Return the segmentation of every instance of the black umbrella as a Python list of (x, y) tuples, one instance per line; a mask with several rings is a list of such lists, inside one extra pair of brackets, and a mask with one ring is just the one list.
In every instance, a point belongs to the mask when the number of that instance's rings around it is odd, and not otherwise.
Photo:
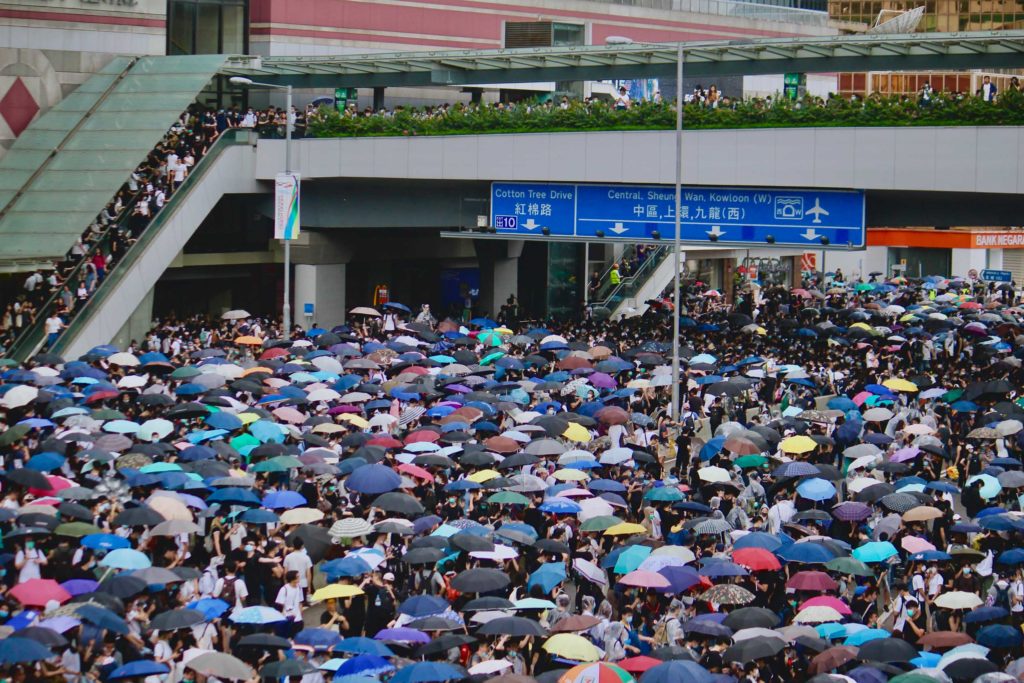
[(36, 470), (24, 468), (6, 471), (2, 474), (8, 481), (22, 486), (28, 488), (32, 488), (44, 490), (50, 490), (51, 486), (49, 481), (43, 473)]
[(137, 505), (139, 506), (127, 508), (114, 517), (112, 527), (122, 526), (134, 527), (143, 526), (155, 526), (165, 521), (165, 517), (147, 505)]
[(555, 554), (569, 554), (571, 551), (568, 545), (562, 542), (551, 539), (540, 539), (534, 543), (533, 548), (540, 552)]
[(48, 647), (68, 647), (69, 641), (59, 633), (49, 628), (34, 626), (30, 626), (10, 633), (12, 637), (27, 638), (40, 643)]
[(301, 677), (318, 670), (304, 660), (294, 659), (285, 659), (273, 662), (263, 667), (260, 671), (261, 678), (268, 678), (277, 679), (295, 677)]
[(421, 646), (415, 650), (414, 655), (417, 657), (427, 657), (447, 652), (452, 649), (476, 642), (476, 639), (470, 636), (462, 634), (444, 634)]
[[(28, 527), (37, 527), (53, 531), (60, 524), (54, 516), (42, 513), (34, 512), (27, 512), (17, 516), (17, 522), (21, 525)], [(31, 507), (22, 509), (31, 510)]]
[(758, 627), (771, 629), (778, 625), (779, 619), (776, 613), (768, 609), (761, 607), (744, 607), (729, 613), (725, 618), (722, 623), (735, 631), (747, 628), (753, 628)]
[(92, 522), (93, 516), (90, 510), (84, 506), (80, 504), (72, 502), (64, 502), (58, 505), (58, 511), (62, 518), (69, 518), (76, 519), (87, 522)]
[(521, 617), (500, 617), (489, 621), (479, 629), (478, 633), (485, 635), (505, 635), (517, 637), (526, 636), (542, 636), (546, 634), (545, 628), (536, 621)]
[(462, 607), (461, 612), (467, 612), (514, 609), (514, 603), (504, 598), (492, 596), (483, 596), (469, 601)]
[(323, 559), (327, 551), (331, 546), (332, 542), (327, 530), (323, 527), (307, 524), (301, 524), (293, 532), (285, 538), (290, 547), (296, 537), (302, 539), (306, 550), (313, 562), (317, 562)]
[(97, 591), (110, 594), (122, 599), (129, 598), (139, 594), (146, 590), (148, 585), (146, 581), (139, 577), (125, 574), (122, 574), (108, 578), (99, 584)]
[(411, 621), (407, 625), (408, 627), (424, 631), (454, 631), (462, 628), (462, 624), (456, 621), (447, 619), (439, 616), (428, 616)]
[(169, 631), (192, 627), (207, 620), (205, 616), (200, 610), (181, 608), (159, 613), (150, 620), (150, 628), (157, 631)]
[(682, 647), (677, 645), (672, 645), (654, 649), (651, 653), (652, 657), (665, 661), (680, 660), (684, 660), (693, 661), (693, 656), (688, 649)]
[(439, 549), (427, 547), (415, 548), (408, 551), (402, 558), (402, 562), (411, 565), (436, 563), (445, 556), (445, 552)]
[(894, 638), (884, 638), (869, 641), (861, 646), (857, 655), (858, 659), (869, 661), (888, 662), (908, 662), (918, 656), (917, 649), (905, 640)]
[(534, 464), (541, 460), (538, 456), (522, 451), (505, 458), (502, 462), (497, 465), (497, 469), (513, 469)]
[(389, 512), (408, 515), (420, 515), (424, 513), (425, 509), (419, 500), (408, 494), (397, 492), (389, 492), (381, 495), (374, 499), (372, 506), (383, 510)]
[(180, 419), (204, 417), (210, 413), (204, 404), (196, 402), (191, 402), (178, 405), (168, 409), (165, 415), (170, 419)]
[(248, 647), (268, 649), (292, 649), (293, 643), (289, 640), (272, 634), (260, 633), (256, 633), (245, 636), (238, 641), (237, 647)]
[(727, 661), (746, 663), (758, 659), (771, 657), (779, 653), (786, 647), (786, 643), (781, 638), (763, 637), (743, 639), (726, 649), (722, 656)]
[(69, 603), (93, 603), (105, 609), (120, 615), (125, 614), (125, 606), (123, 601), (119, 598), (108, 593), (100, 592), (92, 592), (82, 594), (72, 597)]
[(40, 527), (27, 526), (29, 527), (17, 527), (3, 537), (9, 539), (19, 539), (31, 537), (38, 537), (50, 535), (51, 531), (44, 527), (38, 526)]
[(510, 578), (506, 573), (496, 569), (484, 568), (477, 568), (464, 571), (452, 578), (451, 585), (454, 589), (463, 593), (486, 593), (505, 588), (511, 583)]
[(465, 532), (460, 532), (448, 538), (449, 544), (453, 547), (466, 552), (493, 552), (495, 548), (494, 544), (490, 539)]
[(955, 660), (942, 668), (943, 672), (956, 682), (965, 682), (972, 681), (980, 676), (997, 671), (999, 668), (996, 664), (985, 658), (979, 657), (968, 657)]
[(438, 536), (426, 536), (413, 539), (409, 545), (413, 549), (426, 548), (430, 548), (442, 550), (448, 548), (448, 539)]

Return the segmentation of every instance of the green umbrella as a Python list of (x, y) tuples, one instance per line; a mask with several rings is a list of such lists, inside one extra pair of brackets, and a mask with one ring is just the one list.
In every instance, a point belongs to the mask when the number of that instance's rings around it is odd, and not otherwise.
[(0, 367), (17, 367), (21, 365), (17, 360), (6, 358), (0, 358)]
[(624, 521), (615, 516), (605, 515), (591, 518), (582, 523), (580, 530), (586, 532), (602, 532), (613, 526)]
[(487, 365), (506, 355), (502, 352), (495, 352), (486, 356), (481, 360), (480, 365)]
[(117, 420), (126, 419), (126, 416), (121, 412), (117, 410), (109, 408), (102, 409), (98, 409), (89, 416), (97, 420)]
[(830, 570), (840, 572), (840, 573), (866, 577), (875, 575), (874, 571), (864, 563), (852, 557), (838, 557), (826, 563), (825, 567)]
[(187, 380), (197, 376), (202, 373), (195, 366), (185, 366), (174, 370), (169, 376), (170, 379), (177, 380)]
[(872, 283), (860, 283), (855, 286), (855, 290), (859, 292), (868, 291), (872, 291), (877, 287)]
[(950, 403), (954, 402), (960, 399), (964, 393), (964, 389), (953, 389), (947, 392), (941, 396), (941, 400)]
[(643, 497), (646, 501), (671, 502), (680, 501), (684, 499), (682, 492), (676, 487), (672, 486), (662, 486), (653, 488), (646, 492)]
[(744, 469), (761, 467), (767, 463), (767, 458), (761, 455), (753, 454), (755, 455), (748, 455), (738, 458), (734, 461), (734, 465)]
[(901, 674), (889, 679), (889, 683), (935, 683), (937, 679), (921, 673), (913, 672)]
[(293, 469), (302, 467), (303, 463), (295, 456), (291, 455), (279, 455), (269, 459), (272, 461), (286, 469)]
[(230, 440), (230, 444), (233, 448), (240, 451), (247, 446), (257, 446), (261, 443), (257, 438), (248, 433), (244, 433)]
[(30, 429), (27, 425), (21, 425), (15, 424), (0, 434), (0, 446), (10, 446), (27, 434)]
[(56, 527), (54, 531), (55, 535), (79, 538), (92, 534), (102, 533), (102, 530), (95, 525), (83, 522), (71, 522), (61, 524)]
[(531, 500), (525, 496), (519, 493), (511, 491), (502, 491), (492, 495), (487, 498), (487, 502), (495, 504), (522, 505), (531, 505)]
[(255, 464), (248, 468), (248, 471), (252, 472), (269, 473), (278, 473), (287, 472), (288, 468), (281, 464), (274, 461), (274, 459), (268, 459)]

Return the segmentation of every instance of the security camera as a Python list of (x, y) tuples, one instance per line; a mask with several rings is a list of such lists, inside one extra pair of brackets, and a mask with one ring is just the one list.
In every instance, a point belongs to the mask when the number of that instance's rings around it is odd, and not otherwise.
[(768, 245), (769, 244), (773, 244), (777, 241), (775, 237), (776, 236), (768, 234), (765, 239)]
[(656, 240), (660, 240), (661, 236), (661, 235), (660, 231), (656, 230), (655, 230), (651, 232), (651, 238), (655, 239)]
[(825, 246), (829, 245), (830, 241), (828, 237), (824, 236), (823, 235), (820, 239), (820, 243), (824, 246)]
[(550, 228), (546, 227), (542, 227), (541, 229), (541, 233), (546, 236), (550, 236)]
[(599, 238), (604, 238), (605, 234), (603, 230), (599, 229), (595, 231), (595, 236)]

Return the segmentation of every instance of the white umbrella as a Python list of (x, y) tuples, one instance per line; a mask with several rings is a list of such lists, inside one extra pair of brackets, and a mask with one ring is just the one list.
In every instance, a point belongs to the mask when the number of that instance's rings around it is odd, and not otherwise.
[(34, 401), (38, 396), (38, 388), (28, 385), (18, 385), (6, 392), (0, 400), (0, 405), (6, 408), (16, 408), (24, 406)]
[(881, 483), (880, 481), (871, 477), (861, 477), (851, 481), (847, 485), (848, 490), (853, 493), (858, 493), (866, 489)]
[(307, 400), (312, 402), (337, 400), (341, 396), (336, 390), (325, 388), (318, 389), (307, 394)]
[(934, 604), (938, 607), (954, 610), (967, 609), (973, 609), (982, 605), (983, 603), (982, 599), (976, 594), (964, 591), (951, 591), (942, 594), (935, 599)]
[(137, 438), (144, 441), (157, 441), (171, 434), (174, 430), (174, 424), (168, 420), (164, 419), (153, 419), (145, 422), (141, 425), (136, 433)]
[(632, 459), (633, 453), (631, 449), (623, 447), (618, 447), (609, 449), (600, 455), (599, 462), (606, 465), (619, 465)]
[(728, 471), (720, 467), (714, 466), (702, 467), (697, 471), (698, 477), (703, 481), (713, 483), (727, 482), (731, 481), (731, 477)]
[(239, 320), (247, 318), (251, 316), (250, 312), (240, 309), (230, 310), (222, 314), (222, 320)]
[(145, 386), (148, 382), (148, 375), (126, 375), (116, 382), (118, 387), (126, 389), (139, 388)]
[(580, 511), (577, 515), (580, 521), (584, 522), (595, 517), (613, 515), (615, 510), (612, 505), (602, 498), (592, 498), (578, 501), (580, 507)]
[(995, 429), (1003, 436), (1010, 436), (1019, 433), (1024, 427), (1021, 421), (1013, 419), (1009, 419), (997, 423)]
[(337, 359), (327, 356), (319, 356), (311, 361), (318, 369), (328, 373), (341, 374), (343, 368), (341, 363)]
[(604, 586), (608, 585), (608, 578), (606, 572), (594, 563), (584, 559), (577, 558), (573, 560), (573, 566), (576, 571), (585, 578), (593, 583)]
[(760, 627), (752, 627), (750, 628), (740, 629), (733, 634), (732, 639), (734, 643), (754, 638), (764, 638), (785, 639), (782, 634), (771, 629)]
[(649, 557), (656, 557), (667, 556), (681, 559), (685, 563), (693, 562), (696, 558), (693, 552), (688, 548), (683, 546), (667, 545), (654, 550)]
[(358, 307), (351, 309), (350, 313), (354, 315), (363, 315), (373, 317), (381, 317), (381, 314), (375, 309), (368, 307)]
[(131, 367), (138, 366), (140, 363), (137, 357), (131, 353), (123, 352), (119, 352), (111, 355), (106, 359), (109, 364), (125, 367)]
[(509, 669), (513, 666), (512, 662), (502, 659), (490, 660), (481, 662), (469, 668), (468, 671), (471, 675), (488, 675)]
[(794, 622), (807, 624), (814, 623), (837, 622), (841, 621), (843, 617), (837, 610), (832, 607), (824, 605), (808, 606), (795, 615)]
[(894, 413), (886, 408), (876, 407), (877, 408), (872, 408), (864, 412), (863, 417), (865, 421), (872, 422), (882, 422), (890, 420), (894, 417)]
[(858, 470), (864, 468), (870, 468), (875, 465), (879, 459), (879, 455), (866, 455), (856, 458), (848, 467), (848, 471)]

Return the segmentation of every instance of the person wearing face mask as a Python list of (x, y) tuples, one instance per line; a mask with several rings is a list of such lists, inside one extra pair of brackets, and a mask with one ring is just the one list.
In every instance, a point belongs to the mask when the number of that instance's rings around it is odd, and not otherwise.
[(459, 519), (463, 516), (461, 507), (459, 504), (456, 496), (450, 494), (445, 501), (444, 505), (442, 506), (439, 515), (446, 521), (453, 521)]
[(48, 561), (46, 555), (36, 547), (34, 541), (29, 540), (24, 543), (24, 549), (19, 549), (15, 556), (15, 566), (19, 571), (18, 582), (23, 583), (29, 580), (41, 578), (41, 572), (40, 568), (47, 565)]

